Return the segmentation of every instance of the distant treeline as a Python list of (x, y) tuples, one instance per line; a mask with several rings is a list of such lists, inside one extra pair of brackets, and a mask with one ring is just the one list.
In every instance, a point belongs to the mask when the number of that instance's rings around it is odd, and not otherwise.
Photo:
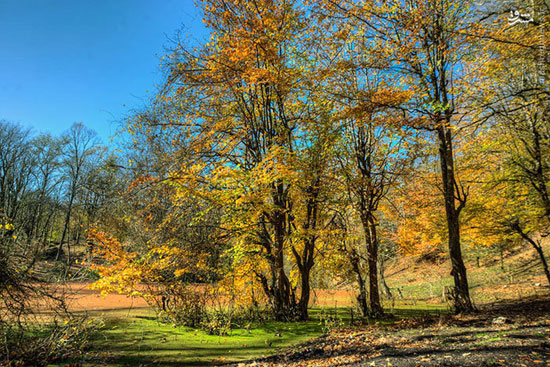
[(116, 160), (101, 143), (96, 132), (79, 123), (74, 124), (60, 136), (54, 136), (48, 133), (35, 134), (31, 130), (7, 121), (0, 121), (0, 214), (4, 223), (9, 226), (9, 231), (4, 234), (18, 239), (17, 243), (25, 245), (19, 253), (27, 258), (45, 253), (52, 257), (70, 260), (71, 246), (84, 241), (86, 229), (99, 218), (114, 197), (118, 186)]

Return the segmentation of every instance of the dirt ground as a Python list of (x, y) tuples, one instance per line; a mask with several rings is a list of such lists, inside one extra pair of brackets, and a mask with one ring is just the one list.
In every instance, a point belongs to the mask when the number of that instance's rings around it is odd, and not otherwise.
[(62, 288), (67, 295), (67, 300), (70, 311), (109, 311), (127, 309), (148, 307), (148, 305), (141, 297), (130, 297), (125, 295), (115, 294), (110, 294), (103, 296), (99, 291), (90, 289), (89, 287), (91, 283), (66, 283)]
[[(141, 297), (130, 297), (125, 295), (115, 294), (101, 295), (99, 291), (90, 289), (89, 287), (91, 283), (79, 282), (68, 283), (60, 287), (68, 296), (68, 303), (70, 311), (109, 311), (131, 309), (144, 308), (149, 306)], [(350, 306), (352, 303), (352, 292), (347, 290), (313, 290), (313, 296), (312, 303), (318, 306)]]
[(241, 367), (250, 366), (262, 367), (285, 366), (293, 367), (304, 366), (347, 366), (352, 367), (385, 366), (407, 367), (428, 366), (550, 366), (550, 296), (542, 298), (493, 305), (475, 314), (466, 316), (444, 316), (396, 321), (389, 325), (377, 325), (355, 328), (329, 333), (300, 346), (289, 349), (278, 355), (269, 358), (233, 365)]

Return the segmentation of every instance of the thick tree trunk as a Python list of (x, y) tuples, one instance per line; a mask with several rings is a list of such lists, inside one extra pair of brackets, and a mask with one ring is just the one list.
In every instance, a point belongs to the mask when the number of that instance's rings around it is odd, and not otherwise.
[(369, 317), (369, 309), (367, 303), (367, 294), (365, 282), (359, 264), (359, 256), (353, 249), (350, 258), (351, 264), (353, 269), (357, 276), (359, 292), (357, 299), (360, 308), (362, 313), (363, 317)]
[(314, 265), (314, 256), (317, 238), (317, 224), (319, 209), (319, 201), (318, 201), (320, 182), (320, 176), (318, 173), (314, 178), (311, 185), (305, 189), (306, 199), (306, 219), (303, 225), (303, 229), (308, 233), (303, 242), (303, 249), (300, 255), (294, 246), (292, 250), (300, 271), (301, 285), (301, 292), (300, 299), (297, 306), (298, 316), (299, 320), (306, 320), (309, 318), (308, 311), (310, 296), (310, 278), (311, 270)]
[(301, 290), (300, 299), (298, 305), (299, 319), (302, 321), (308, 320), (309, 317), (308, 312), (308, 308), (310, 297), (310, 270), (305, 268), (301, 272)]
[(456, 295), (454, 302), (455, 311), (458, 313), (465, 312), (469, 312), (473, 311), (473, 306), (470, 299), (466, 268), (465, 267), (462, 256), (460, 242), (460, 236), (458, 218), (457, 216), (455, 217), (448, 218), (449, 232), (449, 246), (452, 269), (450, 274), (454, 276), (454, 280)]
[(276, 320), (281, 321), (288, 320), (290, 309), (290, 289), (288, 280), (284, 268), (284, 254), (281, 248), (276, 250), (276, 255), (275, 268), (276, 276), (274, 296), (274, 308), (273, 312)]
[(443, 185), (443, 190), (448, 231), (448, 243), (452, 269), (450, 274), (454, 277), (455, 291), (454, 307), (456, 313), (466, 312), (470, 312), (474, 310), (470, 297), (466, 269), (463, 260), (461, 250), (459, 217), (460, 211), (464, 205), (467, 198), (463, 197), (458, 208), (456, 206), (455, 201), (458, 197), (458, 189), (454, 173), (454, 162), (452, 144), (452, 136), (451, 131), (447, 126), (440, 124), (437, 128), (439, 143), (439, 151)]
[(380, 301), (380, 295), (378, 283), (378, 242), (376, 228), (373, 217), (363, 219), (363, 224), (365, 232), (365, 236), (367, 249), (368, 266), (369, 280), (369, 303), (371, 316), (376, 317), (381, 317), (384, 313)]
[(305, 247), (303, 253), (301, 257), (293, 247), (293, 252), (296, 258), (300, 274), (301, 284), (301, 292), (299, 301), (297, 305), (298, 316), (299, 320), (304, 321), (309, 319), (308, 308), (310, 299), (311, 289), (310, 283), (311, 279), (310, 274), (314, 264), (313, 257), (313, 252), (315, 245), (315, 239), (305, 240)]
[(277, 208), (272, 215), (272, 224), (274, 228), (274, 267), (274, 271), (276, 278), (275, 283), (273, 309), (275, 319), (279, 321), (286, 321), (293, 317), (293, 305), (291, 305), (291, 291), (290, 283), (284, 269), (284, 247), (287, 236), (287, 199), (284, 185), (281, 183), (277, 183), (274, 188), (274, 202)]
[[(277, 221), (272, 221), (271, 224), (274, 225), (275, 233), (275, 242), (271, 242), (271, 240), (267, 240), (263, 245), (267, 252), (266, 257), (268, 261), (270, 270), (270, 278), (260, 273), (256, 273), (266, 296), (269, 301), (270, 307), (274, 318), (279, 321), (287, 321), (291, 316), (292, 307), (291, 306), (291, 290), (290, 283), (284, 269), (284, 254), (282, 245), (284, 239), (277, 235), (280, 231), (276, 225)], [(269, 238), (267, 231), (263, 236)]]

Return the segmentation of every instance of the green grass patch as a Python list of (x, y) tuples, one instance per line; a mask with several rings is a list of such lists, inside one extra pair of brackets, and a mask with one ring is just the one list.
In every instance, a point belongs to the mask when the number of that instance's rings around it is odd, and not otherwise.
[[(91, 316), (104, 318), (105, 323), (102, 329), (92, 340), (93, 350), (91, 355), (97, 355), (96, 359), (87, 362), (86, 366), (94, 366), (100, 364), (116, 367), (129, 366), (207, 366), (218, 365), (230, 362), (248, 360), (274, 354), (282, 348), (302, 343), (325, 333), (328, 328), (336, 326), (349, 327), (351, 322), (352, 314), (349, 307), (314, 308), (310, 310), (311, 320), (304, 322), (281, 322), (271, 321), (261, 324), (252, 324), (247, 328), (233, 328), (228, 336), (209, 335), (204, 331), (160, 323), (150, 309), (140, 309), (129, 312), (121, 310)], [(443, 306), (418, 304), (413, 309), (405, 305), (398, 305), (394, 310), (395, 318), (414, 317), (444, 312)], [(366, 323), (391, 324), (395, 319), (376, 321), (360, 319), (355, 311), (353, 315), (354, 322), (360, 320)], [(339, 320), (336, 324), (326, 320)]]
[(109, 359), (109, 366), (135, 366), (144, 365), (179, 366), (207, 366), (226, 363), (232, 361), (240, 361), (269, 355), (275, 353), (278, 349), (304, 342), (323, 333), (323, 325), (318, 318), (314, 317), (311, 321), (288, 323), (271, 321), (261, 325), (253, 325), (249, 328), (235, 328), (226, 336), (217, 336), (209, 335), (203, 331), (160, 323), (151, 315), (144, 314), (140, 315), (112, 317), (107, 315), (104, 330), (94, 339), (94, 348)]

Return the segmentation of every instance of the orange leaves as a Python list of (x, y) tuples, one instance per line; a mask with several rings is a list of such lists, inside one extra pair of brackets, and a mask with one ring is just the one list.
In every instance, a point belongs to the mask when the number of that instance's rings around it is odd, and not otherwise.
[(135, 261), (138, 253), (127, 251), (118, 240), (95, 228), (91, 228), (88, 232), (88, 240), (95, 244), (94, 249), (94, 254), (101, 257), (106, 260), (107, 264), (94, 264), (93, 269), (99, 272), (101, 278), (92, 285), (92, 288), (101, 290), (102, 294), (115, 293), (130, 293), (135, 290), (137, 285), (142, 280), (143, 270), (135, 265)]
[(114, 238), (96, 228), (91, 228), (88, 234), (89, 239), (94, 245), (94, 254), (102, 258), (102, 262), (92, 265), (93, 269), (99, 272), (100, 279), (93, 284), (92, 288), (100, 290), (104, 294), (116, 292), (132, 295), (147, 295), (140, 284), (161, 281), (166, 275), (171, 273), (173, 277), (179, 277), (187, 273), (208, 270), (206, 254), (198, 254), (194, 252), (166, 244), (158, 246), (151, 245), (148, 252), (141, 255), (131, 249), (131, 245), (124, 245)]
[(418, 172), (401, 187), (395, 191), (392, 200), (392, 205), (384, 205), (382, 208), (386, 216), (397, 222), (397, 231), (391, 235), (393, 241), (399, 245), (404, 254), (441, 254), (445, 252), (447, 237), (445, 213), (439, 193), (437, 189), (439, 179), (436, 174), (423, 174)]
[(131, 192), (134, 189), (138, 187), (147, 183), (153, 183), (157, 181), (158, 179), (148, 175), (144, 175), (137, 178), (131, 182), (130, 183), (128, 187), (127, 192)]
[(397, 106), (403, 104), (409, 100), (412, 95), (410, 91), (402, 90), (398, 90), (398, 89), (380, 86), (375, 92), (373, 96), (373, 102), (378, 105), (385, 106)]

